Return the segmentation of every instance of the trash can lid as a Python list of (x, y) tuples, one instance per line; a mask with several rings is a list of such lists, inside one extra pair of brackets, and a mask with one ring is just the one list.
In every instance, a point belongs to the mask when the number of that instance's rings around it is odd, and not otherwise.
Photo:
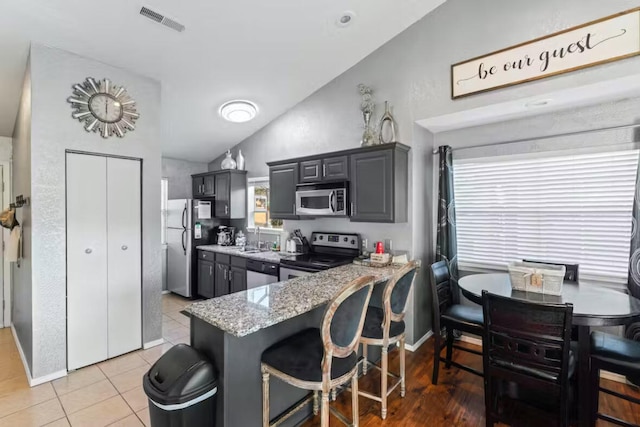
[(211, 362), (196, 350), (185, 344), (180, 344), (173, 347), (159, 359), (143, 377), (143, 387), (148, 397), (155, 402), (162, 405), (182, 404), (199, 397), (207, 393), (217, 386), (217, 374), (215, 368)]

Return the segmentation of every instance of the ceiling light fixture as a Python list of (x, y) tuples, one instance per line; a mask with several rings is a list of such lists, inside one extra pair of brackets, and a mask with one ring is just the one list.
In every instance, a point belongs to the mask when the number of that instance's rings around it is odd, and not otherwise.
[(219, 113), (225, 120), (236, 123), (243, 123), (252, 120), (258, 114), (258, 108), (253, 102), (245, 100), (233, 100), (225, 103), (219, 108)]
[(354, 12), (352, 11), (346, 11), (342, 13), (341, 13), (337, 20), (336, 21), (336, 25), (340, 27), (346, 27), (350, 25), (354, 21), (356, 16)]

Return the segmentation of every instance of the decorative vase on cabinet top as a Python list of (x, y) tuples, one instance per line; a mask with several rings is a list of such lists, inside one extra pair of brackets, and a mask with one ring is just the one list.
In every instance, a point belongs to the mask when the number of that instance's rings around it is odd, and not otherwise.
[(221, 164), (221, 168), (224, 169), (236, 169), (237, 165), (235, 160), (234, 160), (230, 151), (229, 149), (226, 153), (226, 157), (222, 160)]
[(237, 169), (240, 170), (244, 170), (245, 166), (245, 159), (241, 151), (241, 149), (239, 149), (236, 157), (236, 161)]

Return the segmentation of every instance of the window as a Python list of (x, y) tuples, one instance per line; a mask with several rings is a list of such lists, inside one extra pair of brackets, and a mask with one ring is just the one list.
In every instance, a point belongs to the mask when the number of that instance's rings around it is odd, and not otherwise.
[(167, 241), (167, 226), (166, 224), (167, 220), (168, 198), (168, 179), (164, 178), (161, 181), (161, 243), (166, 245)]
[(621, 284), (626, 283), (628, 266), (632, 220), (632, 210), (638, 161), (638, 149), (600, 153), (561, 155), (539, 154), (456, 160), (454, 169), (456, 222), (458, 245), (458, 262), (461, 269), (489, 269), (506, 270), (508, 262), (525, 259), (580, 264), (580, 275), (583, 279)]
[(269, 211), (270, 200), (269, 181), (268, 177), (262, 178), (250, 178), (248, 181), (248, 228), (252, 229), (256, 227), (260, 227), (264, 229), (282, 230), (283, 220), (271, 219)]

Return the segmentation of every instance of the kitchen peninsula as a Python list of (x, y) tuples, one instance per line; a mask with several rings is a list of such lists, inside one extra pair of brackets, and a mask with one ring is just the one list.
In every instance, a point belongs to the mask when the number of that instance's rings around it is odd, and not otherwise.
[[(215, 362), (219, 373), (217, 425), (225, 427), (248, 426), (261, 426), (262, 403), (260, 361), (262, 352), (274, 343), (303, 329), (320, 326), (325, 306), (344, 286), (357, 277), (371, 275), (376, 277), (376, 288), (373, 295), (380, 293), (381, 287), (400, 267), (374, 268), (351, 264), (327, 270), (311, 275), (296, 278), (192, 304), (186, 309), (191, 315), (191, 345)], [(277, 380), (271, 380), (270, 412), (272, 419), (305, 396), (307, 392), (289, 386)], [(281, 425), (295, 425), (312, 412), (310, 407), (305, 411), (300, 411)]]

